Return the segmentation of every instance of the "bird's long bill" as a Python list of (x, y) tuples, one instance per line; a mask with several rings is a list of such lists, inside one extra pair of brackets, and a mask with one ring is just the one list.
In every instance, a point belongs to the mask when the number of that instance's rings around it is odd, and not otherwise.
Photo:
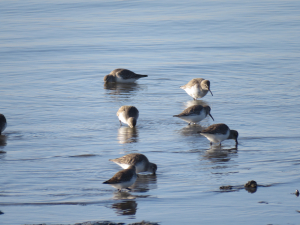
[(212, 119), (214, 122), (214, 119), (210, 113), (209, 115)]
[(213, 94), (209, 88), (209, 91), (213, 97)]

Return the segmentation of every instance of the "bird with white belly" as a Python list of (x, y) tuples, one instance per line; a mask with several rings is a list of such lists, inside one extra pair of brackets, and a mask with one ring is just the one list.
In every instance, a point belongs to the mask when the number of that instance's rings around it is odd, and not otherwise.
[(210, 81), (202, 78), (195, 78), (190, 81), (185, 85), (181, 86), (180, 88), (186, 91), (188, 95), (190, 95), (195, 100), (203, 97), (207, 94), (208, 90), (211, 94), (213, 97), (213, 95), (210, 89)]
[(136, 126), (137, 120), (139, 116), (139, 112), (137, 108), (134, 106), (121, 106), (117, 112), (117, 116), (120, 122), (120, 126), (122, 126), (122, 122), (126, 124), (128, 124), (128, 126), (132, 128)]

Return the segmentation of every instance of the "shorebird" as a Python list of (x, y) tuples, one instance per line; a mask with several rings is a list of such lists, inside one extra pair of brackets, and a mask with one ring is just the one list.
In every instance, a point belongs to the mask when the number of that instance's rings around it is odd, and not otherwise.
[(122, 126), (122, 122), (126, 124), (128, 124), (128, 126), (132, 128), (136, 126), (137, 120), (139, 116), (139, 112), (137, 108), (133, 106), (123, 106), (121, 107), (120, 107), (117, 113), (118, 119), (119, 117), (120, 125), (121, 126)]
[(137, 74), (129, 70), (125, 69), (116, 69), (112, 71), (111, 70), (110, 74), (106, 75), (104, 78), (104, 82), (109, 83), (109, 82), (126, 83), (132, 83), (136, 81), (138, 79), (143, 77), (147, 77), (149, 75), (145, 75)]
[(155, 174), (157, 169), (157, 165), (153, 163), (149, 162), (148, 158), (144, 155), (139, 153), (130, 153), (132, 154), (128, 154), (119, 158), (113, 159), (108, 160), (111, 161), (117, 164), (123, 168), (124, 169), (126, 169), (130, 167), (128, 166), (134, 165), (136, 169), (136, 173), (145, 172), (150, 172), (153, 174)]
[(122, 170), (118, 172), (111, 178), (103, 183), (104, 184), (108, 184), (112, 186), (117, 189), (118, 189), (119, 193), (123, 188), (130, 190), (128, 187), (134, 184), (137, 178), (136, 170), (135, 166), (131, 166), (126, 169)]
[(211, 94), (213, 97), (213, 95), (210, 89), (210, 81), (202, 78), (195, 78), (190, 81), (185, 85), (181, 86), (180, 88), (185, 90), (189, 96), (190, 95), (195, 101), (197, 98), (201, 98), (203, 97), (207, 94), (208, 90)]
[(222, 123), (218, 124), (214, 124), (201, 131), (199, 131), (197, 132), (204, 136), (210, 141), (210, 145), (212, 145), (212, 143), (219, 143), (220, 146), (221, 144), (221, 142), (227, 139), (234, 139), (236, 143), (236, 147), (238, 143), (237, 139), (238, 137), (238, 132), (235, 130), (230, 130), (228, 126), (225, 124)]
[(5, 129), (7, 125), (7, 122), (5, 116), (2, 114), (0, 114), (0, 136)]
[(191, 123), (195, 123), (194, 124), (204, 119), (208, 114), (214, 121), (214, 119), (210, 113), (211, 109), (209, 106), (195, 105), (193, 105), (184, 110), (183, 112), (177, 115), (172, 116), (175, 117), (177, 117), (189, 123), (188, 125), (190, 125)]

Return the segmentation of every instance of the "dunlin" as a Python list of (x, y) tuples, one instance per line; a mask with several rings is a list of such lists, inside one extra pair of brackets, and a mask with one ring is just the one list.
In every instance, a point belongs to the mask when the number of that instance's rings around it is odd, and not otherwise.
[(7, 125), (7, 122), (5, 116), (2, 114), (0, 114), (0, 136), (5, 129)]
[(123, 169), (127, 169), (128, 168), (132, 165), (134, 165), (136, 169), (136, 173), (145, 172), (150, 172), (153, 174), (155, 174), (157, 169), (157, 165), (153, 163), (149, 162), (148, 158), (144, 155), (139, 153), (130, 153), (132, 154), (128, 154), (119, 158), (113, 159), (111, 159), (109, 160), (117, 164), (123, 168)]
[(209, 106), (195, 105), (193, 105), (184, 110), (183, 112), (177, 115), (172, 116), (175, 117), (177, 117), (189, 123), (189, 126), (191, 123), (195, 123), (194, 124), (204, 119), (208, 114), (214, 121), (214, 119), (210, 113), (211, 109)]
[(197, 98), (201, 98), (203, 97), (207, 94), (208, 90), (211, 94), (213, 97), (213, 95), (210, 89), (210, 82), (211, 81), (200, 78), (195, 78), (190, 81), (185, 85), (181, 86), (180, 88), (185, 90), (189, 96), (190, 95), (195, 101)]
[(126, 124), (132, 128), (136, 126), (137, 120), (139, 116), (139, 112), (137, 108), (133, 106), (124, 106), (120, 107), (117, 113), (118, 119), (119, 117), (120, 124), (122, 127), (122, 122)]
[(118, 172), (110, 179), (102, 183), (104, 184), (108, 184), (112, 186), (117, 189), (118, 189), (119, 193), (123, 188), (126, 189), (130, 190), (128, 187), (132, 185), (133, 185), (137, 178), (136, 170), (135, 166), (131, 166), (126, 169), (122, 170)]
[(197, 132), (204, 136), (210, 141), (210, 145), (212, 145), (212, 143), (219, 143), (220, 146), (221, 144), (221, 142), (227, 139), (234, 139), (236, 143), (237, 146), (238, 142), (237, 140), (238, 136), (238, 132), (235, 130), (230, 130), (228, 126), (225, 124), (222, 123), (218, 124), (214, 124), (201, 131), (199, 131)]
[(106, 75), (104, 78), (104, 82), (109, 83), (109, 82), (126, 83), (132, 83), (136, 81), (138, 79), (143, 77), (147, 77), (149, 75), (145, 75), (137, 74), (129, 70), (125, 69), (116, 69), (112, 71), (111, 70), (110, 74)]

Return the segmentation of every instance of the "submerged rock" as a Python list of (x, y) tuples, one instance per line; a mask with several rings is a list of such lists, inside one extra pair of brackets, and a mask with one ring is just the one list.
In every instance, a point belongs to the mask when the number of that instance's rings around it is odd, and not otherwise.
[(159, 225), (159, 223), (154, 222), (142, 221), (141, 222), (128, 224), (129, 225)]
[(257, 189), (257, 182), (253, 180), (249, 181), (244, 185), (244, 186), (246, 190), (250, 193), (255, 193)]
[(116, 223), (108, 221), (102, 221), (92, 222), (88, 221), (90, 222), (77, 223), (73, 225), (125, 225), (125, 223)]
[(257, 182), (253, 180), (249, 181), (244, 185), (244, 186), (248, 188), (257, 188)]
[(257, 203), (264, 204), (269, 204), (269, 203), (265, 201), (261, 201)]
[[(125, 225), (125, 223), (116, 223), (108, 221), (99, 221), (95, 222), (86, 222), (73, 224), (76, 225)], [(159, 223), (154, 222), (142, 221), (141, 222), (131, 223), (127, 225), (159, 225)]]
[(220, 189), (225, 190), (230, 190), (234, 187), (230, 185), (226, 186), (221, 186)]
[(258, 186), (256, 182), (257, 181), (252, 180), (250, 182), (249, 180), (246, 184), (242, 185), (238, 185), (234, 186), (229, 185), (225, 186), (222, 186), (219, 188), (225, 192), (229, 192), (238, 191), (245, 188), (249, 193), (255, 193), (257, 190), (257, 186)]

